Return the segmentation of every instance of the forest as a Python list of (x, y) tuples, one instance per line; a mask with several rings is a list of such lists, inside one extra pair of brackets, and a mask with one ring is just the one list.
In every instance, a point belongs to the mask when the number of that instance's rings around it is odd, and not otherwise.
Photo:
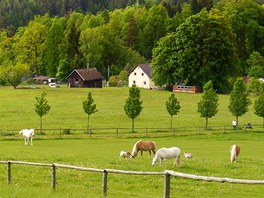
[(212, 80), (215, 87), (219, 92), (227, 92), (232, 85), (232, 81), (235, 77), (248, 76), (257, 78), (264, 77), (264, 8), (263, 1), (243, 0), (222, 0), (218, 1), (206, 0), (191, 0), (187, 1), (177, 0), (112, 1), (82, 0), (75, 1), (69, 0), (35, 0), (5, 0), (0, 2), (0, 84), (14, 83), (16, 77), (26, 73), (35, 76), (45, 75), (58, 78), (63, 82), (73, 69), (89, 67), (95, 67), (108, 79), (108, 69), (110, 69), (109, 77), (121, 78), (122, 74), (126, 77), (127, 71), (140, 63), (151, 63), (153, 72), (153, 81), (162, 87), (176, 83), (192, 84), (203, 86), (208, 80)]

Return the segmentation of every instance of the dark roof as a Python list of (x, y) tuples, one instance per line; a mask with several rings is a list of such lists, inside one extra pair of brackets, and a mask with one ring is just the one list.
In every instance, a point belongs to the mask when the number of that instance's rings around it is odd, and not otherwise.
[(152, 78), (151, 72), (152, 70), (150, 66), (150, 64), (139, 64), (129, 73), (131, 73), (138, 67), (140, 67), (149, 78)]
[(104, 78), (100, 72), (95, 68), (87, 68), (83, 69), (77, 69), (72, 72), (68, 75), (67, 80), (71, 75), (72, 73), (76, 72), (83, 80), (84, 81), (96, 80), (100, 79), (104, 79)]

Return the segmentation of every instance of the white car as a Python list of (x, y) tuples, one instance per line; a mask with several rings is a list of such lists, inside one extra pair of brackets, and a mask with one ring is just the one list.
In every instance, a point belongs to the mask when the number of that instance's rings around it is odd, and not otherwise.
[(56, 83), (49, 83), (49, 87), (54, 88), (58, 88), (60, 86)]

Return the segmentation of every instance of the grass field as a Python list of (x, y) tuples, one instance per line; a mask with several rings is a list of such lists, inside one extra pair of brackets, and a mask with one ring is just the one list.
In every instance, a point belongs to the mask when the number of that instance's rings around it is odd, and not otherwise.
[[(119, 158), (119, 152), (122, 150), (131, 151), (134, 144), (138, 139), (136, 138), (97, 138), (75, 139), (64, 139), (34, 140), (34, 146), (24, 146), (22, 138), (19, 140), (0, 140), (0, 160), (17, 160), (35, 162), (68, 164), (93, 168), (144, 171), (155, 171), (172, 170), (180, 172), (208, 176), (225, 177), (243, 179), (251, 179), (264, 180), (264, 158), (263, 147), (264, 133), (242, 133), (238, 132), (229, 134), (197, 135), (156, 138), (152, 138), (157, 144), (158, 148), (163, 147), (178, 146), (182, 151), (185, 150), (192, 152), (195, 158), (187, 161), (181, 154), (181, 166), (177, 168), (173, 168), (173, 160), (167, 160), (166, 167), (157, 165), (153, 168), (151, 165), (152, 158), (146, 153), (132, 160)], [(99, 173), (89, 173), (75, 170), (57, 169), (57, 187), (53, 193), (51, 186), (51, 168), (17, 165), (12, 165), (12, 180), (11, 185), (6, 185), (6, 165), (0, 165), (1, 174), (0, 177), (0, 183), (1, 197), (21, 197), (21, 195), (29, 197), (101, 197), (102, 175)], [(171, 178), (171, 197), (263, 197), (264, 185), (249, 185), (222, 183), (195, 181), (187, 179), (175, 178)], [(137, 176), (108, 174), (108, 197), (163, 197), (163, 176)], [(234, 143), (240, 145), (241, 149), (241, 154), (237, 163), (229, 163), (229, 146)]]
[[(41, 89), (14, 89), (11, 87), (0, 87), (0, 130), (19, 130), (23, 128), (39, 128), (39, 118), (33, 109), (36, 102), (35, 97), (40, 95), (44, 90), (47, 94), (46, 97), (51, 108), (50, 112), (43, 117), (43, 128), (50, 129), (66, 128), (77, 129), (85, 129), (87, 125), (87, 117), (82, 108), (82, 103), (87, 97), (89, 90), (94, 98), (94, 102), (97, 106), (98, 112), (91, 115), (90, 123), (92, 128), (131, 128), (131, 121), (124, 112), (124, 103), (128, 96), (128, 87), (118, 88), (86, 89), (79, 89), (59, 88), (57, 89), (45, 87)], [(141, 98), (143, 102), (143, 109), (141, 113), (135, 120), (135, 128), (169, 128), (170, 122), (170, 117), (166, 109), (165, 104), (171, 93), (167, 91), (157, 91), (141, 89)], [(181, 108), (179, 113), (173, 119), (173, 127), (205, 126), (205, 119), (200, 117), (199, 113), (197, 113), (197, 103), (201, 98), (201, 94), (177, 93), (176, 96), (180, 102)], [(229, 100), (229, 95), (219, 95), (219, 110), (216, 116), (209, 120), (209, 126), (222, 126), (226, 125), (231, 127), (231, 122), (234, 118), (228, 110)], [(255, 125), (262, 125), (262, 119), (254, 114), (253, 105), (250, 105), (249, 112), (239, 118), (239, 124), (243, 125), (249, 122)], [(251, 98), (252, 102), (257, 98), (253, 96)]]
[[(189, 128), (186, 134), (173, 136), (166, 134), (161, 136), (151, 135), (147, 138), (140, 134), (136, 137), (129, 136), (120, 138), (99, 136), (90, 138), (86, 135), (74, 136), (66, 135), (61, 139), (49, 134), (45, 136), (37, 134), (33, 142), (35, 146), (25, 146), (22, 138), (17, 135), (18, 130), (25, 128), (39, 128), (39, 119), (34, 110), (35, 97), (40, 95), (44, 90), (47, 94), (46, 98), (51, 106), (49, 114), (43, 117), (43, 129), (86, 129), (86, 117), (82, 108), (82, 101), (86, 99), (88, 92), (92, 93), (95, 102), (99, 111), (91, 116), (91, 125), (95, 128), (125, 128), (127, 134), (132, 122), (125, 114), (123, 108), (125, 101), (128, 96), (128, 88), (78, 89), (59, 88), (55, 89), (44, 87), (40, 89), (13, 89), (9, 87), (0, 87), (0, 130), (14, 130), (16, 135), (11, 137), (7, 136), (0, 136), (0, 160), (15, 160), (35, 162), (68, 164), (93, 168), (99, 168), (141, 171), (156, 171), (171, 170), (186, 173), (209, 176), (264, 180), (264, 160), (263, 145), (264, 137), (263, 128), (254, 126), (262, 124), (262, 118), (255, 116), (252, 104), (248, 113), (238, 119), (241, 125), (251, 122), (253, 126), (253, 130), (246, 131), (240, 130), (233, 132), (231, 128), (231, 122), (234, 118), (228, 110), (229, 96), (225, 95), (219, 95), (219, 113), (209, 121), (209, 126), (228, 126), (231, 130), (227, 133), (211, 133), (211, 129), (205, 134), (193, 134)], [(40, 167), (17, 165), (12, 165), (12, 185), (6, 185), (6, 165), (0, 164), (0, 197), (49, 197), (101, 197), (102, 175), (98, 173), (90, 173), (73, 170), (57, 169), (57, 186), (54, 192), (51, 187), (51, 169), (46, 167)], [(171, 197), (263, 197), (264, 185), (247, 185), (197, 181), (172, 177), (171, 182)], [(108, 174), (108, 192), (107, 197), (163, 197), (163, 176), (137, 176)], [(145, 152), (143, 157), (138, 157), (132, 160), (118, 158), (121, 150), (131, 151), (134, 144), (139, 139), (150, 139), (156, 141), (157, 148), (175, 146), (193, 153), (194, 157), (192, 160), (186, 160), (181, 154), (181, 165), (178, 169), (172, 167), (173, 161), (168, 159), (166, 167), (160, 166), (151, 167), (152, 158)], [(140, 115), (135, 121), (135, 128), (169, 128), (170, 119), (164, 104), (172, 92), (147, 90), (141, 89), (141, 96), (144, 108)], [(201, 98), (201, 94), (176, 93), (176, 97), (180, 101), (181, 109), (179, 114), (174, 117), (173, 123), (174, 127), (189, 127), (204, 126), (205, 119), (200, 117), (197, 111), (197, 103)], [(234, 143), (241, 145), (241, 154), (237, 163), (230, 164), (229, 159), (229, 146)], [(251, 96), (252, 102), (257, 98)]]

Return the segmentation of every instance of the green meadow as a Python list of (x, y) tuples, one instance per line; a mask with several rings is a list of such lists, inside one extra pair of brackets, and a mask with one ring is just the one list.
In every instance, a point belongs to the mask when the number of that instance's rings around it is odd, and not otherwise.
[[(172, 170), (180, 172), (207, 176), (224, 177), (242, 179), (264, 180), (264, 162), (263, 143), (264, 137), (263, 133), (247, 133), (237, 132), (226, 134), (197, 135), (150, 138), (157, 143), (157, 148), (176, 146), (183, 150), (191, 151), (194, 156), (192, 160), (186, 160), (181, 153), (181, 167), (173, 167), (173, 160), (167, 160), (165, 166), (157, 165), (153, 167), (151, 165), (152, 159), (146, 151), (141, 158), (140, 154), (136, 159), (126, 159), (118, 157), (120, 150), (131, 151), (138, 138), (93, 138), (71, 139), (37, 139), (33, 141), (34, 146), (24, 146), (23, 139), (11, 140), (0, 140), (0, 160), (15, 160), (48, 163), (56, 163), (103, 169), (116, 169), (120, 170), (161, 172), (165, 170)], [(101, 173), (92, 173), (61, 168), (57, 169), (57, 184), (55, 192), (51, 189), (51, 167), (40, 167), (21, 165), (12, 165), (12, 180), (10, 186), (6, 182), (6, 165), (0, 164), (1, 175), (0, 176), (0, 183), (1, 197), (43, 197), (101, 197), (102, 193), (102, 177)], [(171, 177), (171, 197), (263, 197), (264, 185), (253, 185), (207, 182)], [(107, 197), (163, 197), (163, 176), (152, 176), (126, 175), (114, 174), (108, 173), (108, 186)], [(234, 143), (238, 144), (241, 148), (241, 153), (237, 163), (230, 163), (229, 158), (229, 146)]]
[[(35, 97), (39, 97), (43, 91), (47, 93), (46, 98), (51, 108), (48, 114), (43, 117), (43, 129), (86, 129), (87, 123), (87, 117), (82, 108), (82, 103), (87, 97), (88, 92), (91, 92), (94, 102), (97, 106), (98, 112), (91, 115), (90, 124), (92, 128), (131, 128), (131, 121), (124, 112), (124, 105), (128, 95), (129, 87), (117, 88), (87, 89), (51, 88), (43, 87), (40, 89), (14, 89), (10, 87), (0, 87), (0, 130), (19, 130), (25, 128), (39, 128), (39, 118), (35, 112), (34, 104), (36, 103)], [(135, 128), (169, 128), (170, 124), (170, 117), (166, 109), (165, 104), (171, 93), (167, 91), (158, 91), (141, 89), (141, 97), (143, 109), (141, 113), (135, 120)], [(196, 127), (205, 125), (205, 119), (201, 118), (197, 110), (197, 104), (201, 98), (201, 94), (181, 93), (176, 93), (176, 97), (180, 102), (181, 108), (179, 114), (173, 117), (173, 127)], [(229, 99), (229, 95), (219, 95), (219, 110), (216, 116), (209, 119), (209, 126), (224, 126), (231, 127), (231, 122), (234, 118), (228, 110)], [(250, 105), (249, 110), (245, 115), (239, 117), (239, 125), (243, 125), (249, 122), (254, 125), (262, 125), (262, 119), (254, 114), (253, 105)], [(252, 104), (257, 97), (253, 96), (251, 98)]]
[[(19, 89), (15, 90), (10, 87), (0, 87), (0, 131), (14, 130), (14, 136), (0, 136), (0, 160), (6, 161), (8, 160), (66, 164), (92, 168), (160, 172), (168, 170), (199, 175), (243, 179), (264, 180), (264, 158), (263, 147), (264, 135), (262, 127), (262, 119), (254, 115), (253, 104), (245, 115), (239, 118), (240, 125), (252, 122), (253, 129), (245, 131), (241, 129), (232, 132), (231, 122), (234, 118), (228, 110), (229, 96), (225, 95), (219, 95), (219, 113), (213, 118), (209, 119), (209, 127), (225, 126), (229, 129), (227, 133), (213, 133), (214, 129), (210, 129), (205, 133), (193, 133), (194, 127), (204, 126), (205, 119), (200, 117), (197, 111), (197, 102), (201, 99), (201, 94), (176, 93), (176, 97), (180, 101), (181, 109), (179, 114), (173, 118), (173, 125), (180, 128), (175, 133), (187, 126), (188, 130), (182, 135), (170, 135), (156, 136), (155, 132), (146, 138), (140, 131), (136, 132), (137, 136), (120, 137), (99, 135), (90, 137), (86, 135), (80, 136), (64, 135), (62, 139), (48, 134), (61, 128), (80, 129), (86, 129), (86, 117), (82, 108), (82, 103), (90, 90), (99, 111), (91, 116), (91, 125), (95, 128), (123, 128), (129, 134), (133, 134), (128, 130), (131, 126), (131, 121), (125, 114), (123, 109), (124, 103), (128, 95), (128, 88), (78, 89), (69, 89), (64, 87), (56, 89), (44, 87), (40, 89)], [(12, 180), (10, 186), (6, 182), (6, 164), (0, 164), (0, 197), (102, 197), (102, 174), (66, 169), (57, 169), (57, 183), (56, 190), (52, 191), (51, 182), (51, 168), (21, 165), (12, 165)], [(207, 182), (171, 177), (171, 197), (263, 197), (264, 185), (253, 185)], [(163, 197), (164, 176), (156, 176), (122, 175), (109, 173), (107, 197)], [(169, 128), (170, 119), (164, 104), (172, 92), (147, 90), (141, 89), (141, 96), (144, 108), (140, 115), (135, 121), (135, 128)], [(173, 167), (173, 160), (167, 160), (165, 166), (151, 166), (152, 158), (147, 152), (134, 159), (124, 159), (119, 157), (120, 150), (132, 151), (133, 146), (139, 139), (154, 140), (158, 148), (175, 146), (179, 147), (182, 151), (186, 150), (194, 155), (193, 159), (187, 161), (181, 153), (181, 167)], [(18, 136), (18, 131), (23, 128), (39, 128), (39, 119), (34, 110), (35, 97), (40, 95), (44, 90), (47, 94), (46, 98), (51, 107), (50, 111), (43, 119), (43, 128), (50, 129), (45, 135), (36, 134), (33, 142), (34, 146), (25, 146), (23, 138)], [(229, 156), (229, 146), (235, 143), (241, 147), (241, 153), (237, 163), (230, 163)], [(251, 96), (252, 103), (257, 97)]]

